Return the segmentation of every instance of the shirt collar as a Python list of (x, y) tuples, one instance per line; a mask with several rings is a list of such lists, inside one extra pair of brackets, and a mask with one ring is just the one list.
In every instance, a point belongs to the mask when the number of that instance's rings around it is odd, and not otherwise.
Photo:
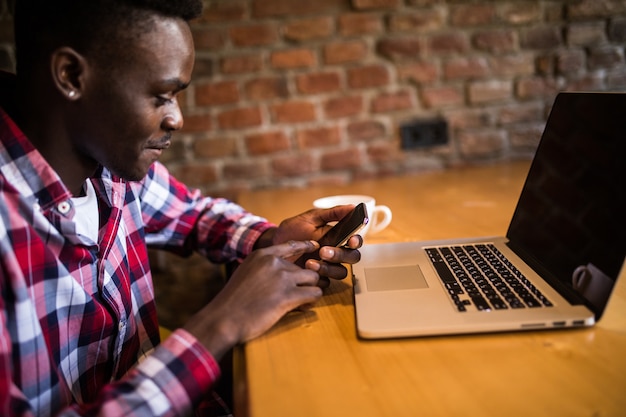
[(31, 197), (42, 209), (46, 210), (62, 201), (71, 198), (71, 194), (56, 172), (47, 162), (32, 144), (21, 130), (4, 110), (0, 107), (0, 172), (7, 182), (13, 186), (21, 194), (27, 197)]

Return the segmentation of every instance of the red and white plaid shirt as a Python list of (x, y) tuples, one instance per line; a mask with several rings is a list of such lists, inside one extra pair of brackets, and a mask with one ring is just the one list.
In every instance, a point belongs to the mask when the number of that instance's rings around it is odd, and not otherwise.
[(105, 415), (109, 416), (186, 415), (209, 394), (220, 371), (215, 359), (189, 334), (180, 328), (160, 344), (147, 245), (175, 251), (182, 254), (198, 251), (214, 262), (225, 262), (243, 258), (250, 253), (257, 238), (272, 225), (228, 200), (207, 198), (177, 182), (160, 163), (155, 163), (142, 182), (125, 182), (102, 169), (99, 175), (91, 179), (98, 198), (100, 224), (97, 243), (76, 233), (71, 195), (58, 176), (0, 107), (0, 351), (0, 416)]

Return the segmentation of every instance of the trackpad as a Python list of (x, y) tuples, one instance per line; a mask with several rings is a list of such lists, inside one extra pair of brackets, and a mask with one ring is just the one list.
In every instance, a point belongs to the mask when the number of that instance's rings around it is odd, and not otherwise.
[(428, 288), (428, 285), (418, 265), (408, 265), (404, 266), (393, 266), (387, 267), (365, 268), (366, 287), (368, 291), (388, 291), (395, 290), (418, 289)]

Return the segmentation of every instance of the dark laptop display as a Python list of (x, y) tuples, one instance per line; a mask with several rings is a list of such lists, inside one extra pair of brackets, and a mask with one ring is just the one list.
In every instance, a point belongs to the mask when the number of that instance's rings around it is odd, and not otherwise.
[(587, 101), (584, 93), (564, 93), (557, 98), (541, 143), (531, 168), (507, 234), (511, 248), (534, 269), (554, 286), (565, 286), (569, 288), (565, 293), (570, 302), (584, 303), (595, 313), (597, 321), (602, 314), (623, 262), (626, 251), (626, 94), (603, 94)]

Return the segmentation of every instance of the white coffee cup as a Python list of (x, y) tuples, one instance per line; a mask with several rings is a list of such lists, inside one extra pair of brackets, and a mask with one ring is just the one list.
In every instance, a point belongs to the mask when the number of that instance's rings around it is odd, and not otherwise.
[(356, 205), (362, 202), (366, 205), (369, 221), (367, 225), (358, 233), (364, 237), (368, 234), (373, 234), (381, 231), (389, 225), (392, 219), (392, 213), (389, 207), (384, 205), (376, 205), (376, 201), (374, 197), (366, 195), (335, 195), (317, 199), (313, 202), (313, 206), (317, 208), (329, 208), (340, 205), (351, 204)]

